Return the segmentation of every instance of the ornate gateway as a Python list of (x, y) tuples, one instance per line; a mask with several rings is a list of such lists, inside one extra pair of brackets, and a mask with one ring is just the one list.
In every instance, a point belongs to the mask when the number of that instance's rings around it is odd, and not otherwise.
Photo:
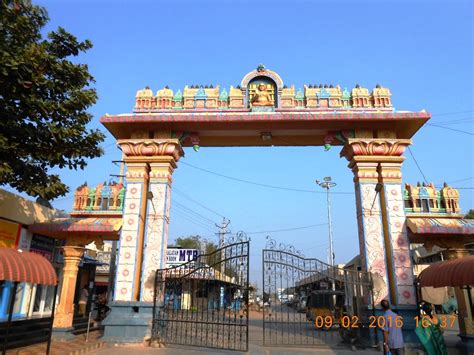
[(268, 346), (289, 345), (333, 346), (343, 342), (347, 343), (352, 346), (370, 346), (370, 322), (373, 312), (372, 281), (369, 273), (333, 267), (314, 258), (306, 258), (291, 246), (277, 245), (275, 241), (267, 237), (268, 241), (266, 248), (262, 251), (263, 271), (263, 326), (263, 343)]
[(197, 256), (194, 260), (178, 266), (157, 271), (155, 276), (152, 340), (166, 344), (175, 344), (244, 351), (248, 351), (248, 308), (249, 274), (249, 242), (243, 233), (238, 233), (236, 237), (229, 241), (227, 245), (211, 253)]

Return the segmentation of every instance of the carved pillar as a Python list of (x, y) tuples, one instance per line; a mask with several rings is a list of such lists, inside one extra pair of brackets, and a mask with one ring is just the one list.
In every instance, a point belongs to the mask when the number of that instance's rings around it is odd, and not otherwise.
[(153, 278), (149, 276), (157, 269), (163, 266), (164, 255), (166, 248), (168, 229), (169, 202), (171, 183), (171, 176), (177, 161), (183, 154), (181, 146), (177, 139), (151, 139), (142, 138), (138, 139), (120, 140), (118, 142), (124, 154), (128, 169), (127, 174), (127, 188), (125, 198), (122, 230), (114, 301), (152, 301), (153, 291)]
[(376, 305), (382, 300), (389, 297), (393, 305), (411, 305), (416, 304), (411, 261), (409, 253), (409, 244), (407, 236), (401, 184), (401, 174), (400, 169), (403, 159), (402, 154), (411, 141), (402, 139), (350, 138), (340, 154), (350, 162), (349, 166), (354, 173), (361, 262), (362, 268), (373, 273), (374, 283), (374, 296)]
[(148, 201), (147, 215), (146, 238), (146, 245), (144, 258), (142, 284), (141, 301), (151, 302), (153, 299), (154, 275), (156, 270), (166, 267), (165, 256), (168, 238), (169, 216), (171, 197), (172, 174), (176, 166), (176, 162), (182, 155), (182, 151), (179, 145), (169, 146), (168, 155), (155, 157), (153, 162), (150, 163), (150, 190), (153, 196), (152, 200)]
[[(406, 219), (403, 196), (401, 165), (405, 158), (401, 156), (392, 156), (387, 157), (380, 162), (379, 167), (379, 180), (383, 185), (383, 189), (380, 193), (380, 197), (382, 205), (382, 214), (383, 218), (386, 223), (385, 229), (387, 252), (392, 261), (392, 270), (394, 281), (393, 291), (395, 294), (392, 303), (398, 305), (416, 305), (416, 293), (414, 282), (413, 266), (410, 254), (409, 241), (407, 232)], [(398, 140), (398, 154), (402, 154), (405, 149), (411, 142), (409, 141)]]
[(124, 206), (123, 211), (123, 222), (120, 240), (120, 245), (117, 268), (114, 300), (119, 301), (134, 301), (138, 300), (140, 272), (140, 267), (135, 267), (141, 263), (144, 238), (146, 207), (146, 202), (148, 187), (148, 178), (149, 168), (147, 164), (143, 162), (137, 162), (125, 158), (127, 169), (126, 177), (127, 181)]
[(66, 245), (63, 249), (64, 261), (63, 273), (61, 291), (60, 302), (56, 309), (54, 321), (54, 328), (64, 328), (67, 330), (72, 327), (74, 312), (74, 299), (78, 269), (80, 261), (85, 249), (83, 244), (73, 240), (67, 240)]

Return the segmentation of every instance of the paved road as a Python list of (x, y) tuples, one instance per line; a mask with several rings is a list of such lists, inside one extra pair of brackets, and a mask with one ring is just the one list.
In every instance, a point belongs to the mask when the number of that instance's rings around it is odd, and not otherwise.
[[(314, 353), (317, 348), (317, 353), (326, 354), (354, 354), (355, 352), (340, 344), (340, 339), (336, 333), (326, 332), (319, 335), (313, 329), (307, 328), (301, 335), (297, 335), (298, 338), (291, 340), (300, 343), (307, 344), (307, 347), (290, 346), (266, 347), (263, 346), (263, 330), (262, 313), (256, 312), (251, 312), (249, 322), (249, 353), (254, 354), (277, 355)], [(190, 347), (179, 345), (170, 345), (165, 348), (151, 348), (140, 346), (119, 346), (102, 349), (93, 352), (90, 354), (111, 355), (153, 354), (179, 355), (192, 354), (239, 354), (240, 352), (217, 349)], [(294, 330), (299, 330), (302, 325), (297, 322), (294, 325), (295, 329), (287, 328), (286, 330), (282, 329), (279, 324), (275, 324), (270, 331), (267, 329), (266, 336), (270, 336), (281, 344), (287, 340), (281, 338), (283, 337), (291, 341), (290, 336), (294, 336)], [(374, 354), (381, 353), (371, 349), (365, 349), (360, 353)]]

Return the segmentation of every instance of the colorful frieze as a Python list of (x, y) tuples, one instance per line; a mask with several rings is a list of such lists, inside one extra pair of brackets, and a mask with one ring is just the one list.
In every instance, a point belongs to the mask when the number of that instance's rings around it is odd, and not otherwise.
[(240, 85), (220, 90), (219, 86), (205, 85), (186, 85), (183, 90), (179, 90), (175, 93), (167, 86), (157, 91), (155, 96), (149, 87), (137, 91), (134, 112), (152, 112), (178, 109), (193, 110), (197, 109), (204, 110), (225, 110), (246, 109), (252, 111), (272, 111), (280, 109), (335, 110), (389, 111), (393, 111), (390, 90), (377, 84), (371, 93), (368, 88), (357, 85), (351, 90), (346, 89), (342, 90), (340, 85), (321, 84), (317, 85), (304, 85), (304, 89), (296, 91), (294, 85), (285, 86), (280, 76), (276, 73), (267, 69), (263, 65), (259, 65), (257, 69), (244, 76)]
[(114, 182), (108, 184), (106, 182), (99, 184), (95, 187), (91, 188), (85, 183), (77, 188), (74, 197), (73, 211), (122, 211), (125, 191), (123, 184)]
[(446, 182), (441, 189), (437, 190), (433, 183), (425, 184), (427, 183), (419, 183), (415, 186), (407, 183), (405, 184), (404, 197), (405, 211), (408, 213), (440, 213), (445, 214), (460, 213), (461, 211), (459, 204), (459, 191), (449, 186)]

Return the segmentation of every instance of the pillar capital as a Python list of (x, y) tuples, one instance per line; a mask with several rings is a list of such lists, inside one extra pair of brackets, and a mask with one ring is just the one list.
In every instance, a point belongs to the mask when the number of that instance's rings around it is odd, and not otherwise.
[(128, 162), (151, 162), (162, 157), (168, 156), (173, 158), (176, 163), (184, 154), (182, 147), (178, 139), (166, 138), (168, 139), (159, 138), (157, 139), (124, 139), (118, 140), (118, 144), (125, 156), (125, 160)]
[(75, 245), (70, 245), (66, 244), (63, 248), (63, 255), (65, 259), (67, 258), (72, 259), (76, 259), (76, 257), (79, 261), (85, 250), (85, 246)]
[(411, 144), (411, 139), (393, 139), (371, 138), (349, 138), (346, 143), (340, 154), (341, 157), (345, 157), (349, 161), (378, 161), (376, 162), (385, 161), (399, 160), (402, 156), (407, 146)]

